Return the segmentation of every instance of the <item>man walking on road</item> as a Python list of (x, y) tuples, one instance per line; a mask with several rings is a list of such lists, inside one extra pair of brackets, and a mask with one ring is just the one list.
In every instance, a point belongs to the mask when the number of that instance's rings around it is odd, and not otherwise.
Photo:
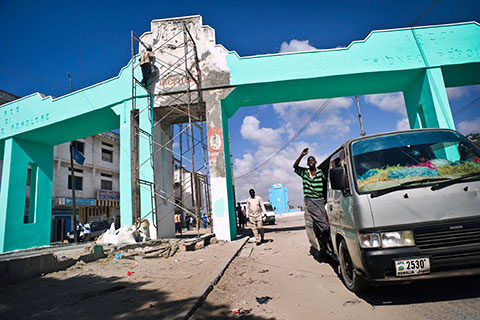
[(310, 214), (314, 223), (314, 230), (322, 250), (328, 250), (329, 240), (329, 225), (325, 208), (325, 199), (323, 194), (324, 176), (322, 170), (318, 167), (316, 167), (317, 162), (313, 156), (309, 156), (307, 159), (308, 168), (300, 167), (299, 164), (303, 157), (308, 154), (308, 148), (305, 148), (293, 165), (296, 174), (302, 178), (303, 186), (305, 209), (306, 213)]
[(251, 197), (247, 199), (247, 205), (246, 203), (247, 211), (249, 216), (249, 220), (252, 226), (252, 230), (256, 240), (256, 245), (260, 245), (264, 240), (263, 222), (262, 219), (263, 214), (266, 213), (262, 198), (258, 196), (255, 196), (255, 190), (250, 188), (249, 193)]

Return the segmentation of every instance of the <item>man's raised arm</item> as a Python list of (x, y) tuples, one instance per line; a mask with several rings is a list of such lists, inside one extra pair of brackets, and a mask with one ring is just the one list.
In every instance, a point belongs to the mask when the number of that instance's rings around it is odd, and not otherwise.
[(296, 169), (297, 169), (301, 160), (304, 156), (308, 154), (308, 148), (305, 148), (295, 162), (294, 161), (293, 168)]

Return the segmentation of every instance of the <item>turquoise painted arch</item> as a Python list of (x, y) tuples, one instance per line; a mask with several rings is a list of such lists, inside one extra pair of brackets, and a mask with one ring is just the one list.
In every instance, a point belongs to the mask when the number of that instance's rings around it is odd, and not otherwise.
[[(121, 168), (120, 183), (122, 224), (131, 224), (130, 134), (130, 117), (132, 94), (132, 70), (137, 78), (141, 77), (140, 68), (132, 68), (132, 63), (138, 64), (138, 56), (121, 70), (118, 76), (95, 85), (58, 98), (46, 97), (38, 93), (14, 101), (0, 107), (0, 158), (3, 162), (0, 196), (0, 252), (8, 251), (36, 246), (47, 245), (50, 239), (50, 226), (53, 172), (53, 146), (59, 144), (118, 128), (122, 131), (120, 156)], [(32, 169), (32, 181), (30, 187), (29, 221), (25, 224), (24, 219), (27, 174), (29, 165)], [(148, 103), (147, 93), (142, 87), (137, 86), (137, 108)]]
[[(236, 52), (230, 52), (227, 56), (227, 64), (230, 70), (231, 84), (236, 88), (221, 102), (223, 118), (223, 129), (227, 134), (224, 141), (228, 141), (228, 121), (224, 118), (231, 118), (240, 107), (286, 102), (394, 92), (403, 92), (409, 121), (411, 128), (455, 128), (445, 88), (450, 87), (480, 84), (480, 25), (476, 22), (456, 24), (374, 31), (361, 41), (355, 41), (346, 48), (246, 57), (239, 57)], [(229, 148), (225, 148), (225, 164), (230, 216), (234, 216), (233, 190)]]

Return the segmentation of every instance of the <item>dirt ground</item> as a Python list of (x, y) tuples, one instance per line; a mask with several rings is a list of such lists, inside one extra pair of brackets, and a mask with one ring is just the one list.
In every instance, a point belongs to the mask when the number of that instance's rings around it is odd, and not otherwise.
[[(210, 283), (245, 241), (239, 240), (229, 243), (220, 242), (195, 251), (179, 251), (173, 257), (148, 259), (138, 255), (128, 258), (114, 259), (113, 256), (86, 264), (81, 262), (64, 271), (53, 273), (0, 288), (0, 319), (170, 319), (183, 318), (185, 312), (198, 300)], [(130, 250), (127, 254), (131, 254), (134, 250)]]
[(246, 239), (225, 243), (216, 243), (195, 251), (180, 251), (170, 258), (147, 259), (137, 255), (130, 258), (114, 259), (113, 256), (87, 264), (79, 263), (65, 271), (48, 274), (44, 276), (10, 285), (0, 287), (0, 319), (182, 319), (234, 255), (241, 248), (240, 254), (234, 259), (202, 305), (194, 314), (192, 319), (276, 319), (281, 320), (312, 319), (387, 319), (391, 320), (418, 319), (480, 319), (480, 277), (436, 280), (414, 283), (407, 285), (374, 288), (362, 294), (355, 294), (347, 290), (338, 277), (336, 264), (329, 259), (315, 260), (310, 254), (302, 214), (277, 218), (277, 225), (265, 227), (267, 243), (257, 246), (253, 243), (244, 244)]

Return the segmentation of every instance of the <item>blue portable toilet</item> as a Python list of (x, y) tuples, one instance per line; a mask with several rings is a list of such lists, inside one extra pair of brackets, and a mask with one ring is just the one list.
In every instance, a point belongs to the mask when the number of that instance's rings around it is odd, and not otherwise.
[(278, 214), (289, 212), (288, 197), (288, 191), (287, 187), (282, 184), (274, 184), (271, 186), (273, 187), (269, 189), (269, 196), (270, 202), (275, 209), (275, 213)]

